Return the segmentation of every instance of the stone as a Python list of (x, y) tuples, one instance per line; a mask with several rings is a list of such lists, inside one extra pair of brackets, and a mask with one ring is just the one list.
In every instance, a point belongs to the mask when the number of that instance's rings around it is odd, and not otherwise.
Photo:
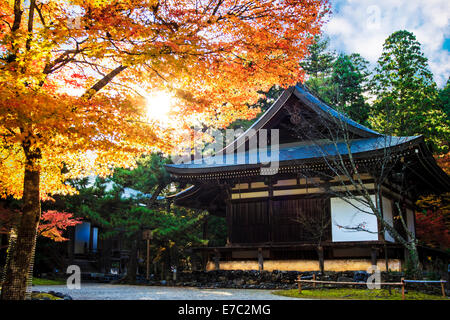
[(337, 282), (353, 282), (355, 281), (351, 278), (343, 276), (339, 277), (338, 276)]
[(241, 286), (245, 284), (245, 281), (242, 279), (237, 279), (232, 282), (237, 286)]

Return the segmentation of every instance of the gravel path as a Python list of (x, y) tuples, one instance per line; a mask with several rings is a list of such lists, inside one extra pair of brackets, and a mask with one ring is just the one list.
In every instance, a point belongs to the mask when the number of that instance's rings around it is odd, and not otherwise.
[(270, 290), (242, 289), (206, 289), (182, 287), (144, 286), (122, 285), (98, 284), (82, 284), (80, 290), (70, 290), (64, 285), (60, 285), (42, 286), (44, 285), (33, 286), (33, 291), (52, 291), (59, 292), (70, 295), (75, 300), (284, 300), (297, 299), (273, 295)]

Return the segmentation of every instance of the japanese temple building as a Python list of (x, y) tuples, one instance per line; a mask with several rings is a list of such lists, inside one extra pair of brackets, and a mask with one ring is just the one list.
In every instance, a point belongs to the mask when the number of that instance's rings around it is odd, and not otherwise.
[[(238, 137), (218, 155), (186, 163), (167, 165), (167, 169), (174, 180), (192, 185), (173, 197), (176, 205), (206, 210), (211, 214), (226, 218), (228, 236), (226, 246), (195, 248), (205, 256), (207, 269), (282, 270), (311, 271), (319, 270), (320, 263), (327, 271), (365, 270), (375, 263), (384, 272), (387, 258), (389, 270), (400, 270), (405, 261), (405, 251), (383, 227), (375, 215), (366, 213), (371, 210), (351, 197), (345, 198), (338, 190), (361, 192), (360, 188), (353, 186), (349, 179), (333, 177), (332, 162), (341, 157), (343, 162), (351, 160), (360, 170), (358, 174), (365, 189), (381, 211), (385, 219), (403, 235), (397, 216), (401, 213), (410, 232), (415, 233), (415, 203), (420, 195), (450, 191), (450, 177), (437, 165), (422, 136), (398, 137), (384, 135), (355, 122), (327, 105), (310, 93), (304, 86), (300, 84), (285, 90), (277, 100), (245, 133)], [(265, 129), (278, 129), (278, 148), (276, 166), (251, 155), (254, 146), (250, 142), (252, 138), (265, 139), (271, 148), (275, 143), (269, 134), (259, 135)], [(338, 136), (336, 142), (328, 136), (301, 137), (296, 129), (303, 124), (326, 135), (327, 129), (342, 123), (347, 131), (347, 141)], [(319, 242), (299, 219), (311, 219), (324, 213), (331, 223), (323, 225), (324, 229)], [(431, 254), (446, 254), (420, 246), (420, 254), (422, 259)], [(379, 164), (383, 161), (390, 164), (389, 174), (379, 174)]]

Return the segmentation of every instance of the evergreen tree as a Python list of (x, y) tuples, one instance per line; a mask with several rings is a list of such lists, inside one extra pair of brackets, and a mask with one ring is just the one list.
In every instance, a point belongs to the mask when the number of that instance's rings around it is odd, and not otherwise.
[(450, 76), (449, 79), (448, 79), (445, 87), (439, 91), (439, 96), (441, 104), (441, 107), (446, 116), (448, 120), (450, 117)]
[(131, 170), (121, 168), (117, 168), (114, 172), (112, 180), (123, 187), (131, 188), (139, 191), (145, 194), (151, 195), (151, 199), (146, 201), (155, 202), (157, 197), (161, 195), (171, 182), (170, 177), (164, 166), (170, 162), (170, 160), (160, 154), (154, 153), (150, 155), (142, 157), (137, 161), (138, 165), (135, 169)]
[(316, 35), (314, 38), (314, 43), (310, 45), (308, 49), (309, 53), (303, 60), (300, 65), (306, 72), (310, 77), (317, 78), (324, 75), (329, 75), (331, 72), (334, 60), (335, 60), (334, 53), (328, 51), (329, 42), (328, 38), (322, 38)]
[(412, 33), (404, 30), (392, 33), (386, 40), (383, 46), (383, 51), (376, 68), (376, 73), (371, 84), (372, 89), (376, 99), (370, 120), (372, 126), (380, 131), (401, 136), (424, 135), (435, 151), (442, 152), (449, 148), (445, 145), (449, 139), (449, 123), (439, 105), (438, 91), (431, 72), (428, 66), (428, 61), (421, 50), (420, 44)]
[(335, 53), (328, 50), (329, 42), (328, 38), (322, 38), (315, 35), (313, 44), (309, 46), (309, 53), (299, 65), (306, 71), (307, 77), (304, 83), (316, 96), (322, 99), (325, 103), (332, 104), (335, 93), (335, 87), (331, 79), (331, 75), (333, 71), (333, 66), (335, 59)]
[(366, 124), (369, 112), (369, 105), (366, 103), (364, 95), (367, 87), (367, 83), (369, 74), (368, 67), (369, 62), (360, 55), (355, 53), (350, 55), (342, 54), (339, 55), (333, 64), (333, 69), (331, 77), (331, 82), (333, 85), (332, 90), (334, 93), (332, 104), (340, 110), (347, 114), (352, 119), (362, 124)]

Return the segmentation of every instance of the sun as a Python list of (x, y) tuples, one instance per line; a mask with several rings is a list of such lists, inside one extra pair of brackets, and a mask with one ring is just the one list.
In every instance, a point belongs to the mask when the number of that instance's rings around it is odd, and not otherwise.
[(150, 93), (145, 95), (146, 100), (147, 112), (147, 118), (158, 121), (162, 123), (168, 122), (170, 118), (169, 114), (172, 109), (174, 105), (174, 97), (170, 94), (166, 92), (156, 92)]

